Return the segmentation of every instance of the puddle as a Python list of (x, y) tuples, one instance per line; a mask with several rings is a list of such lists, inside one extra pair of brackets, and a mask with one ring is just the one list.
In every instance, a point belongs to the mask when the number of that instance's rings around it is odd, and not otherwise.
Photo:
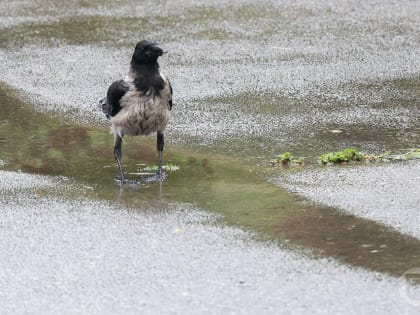
[[(186, 39), (209, 40), (226, 40), (234, 37), (243, 39), (251, 37), (263, 36), (271, 33), (273, 28), (278, 26), (278, 16), (292, 20), (293, 16), (271, 6), (261, 5), (231, 5), (223, 9), (218, 9), (212, 6), (197, 6), (193, 8), (185, 8), (181, 5), (176, 8), (167, 8), (167, 14), (152, 12), (114, 12), (113, 16), (96, 8), (90, 8), (90, 10), (70, 11), (64, 16), (65, 12), (55, 12), (56, 18), (47, 15), (46, 19), (37, 23), (36, 27), (31, 23), (21, 23), (17, 25), (13, 24), (0, 33), (0, 48), (20, 47), (23, 42), (27, 45), (42, 41), (51, 45), (62, 44), (75, 45), (94, 44), (99, 43), (124, 45), (128, 47), (132, 47), (132, 42), (138, 40), (139, 34), (143, 37), (153, 37), (160, 41), (181, 41)], [(255, 23), (256, 19), (265, 27), (257, 32), (244, 29), (246, 24), (252, 16)], [(232, 23), (226, 24), (227, 18)], [(298, 15), (295, 11), (290, 13)], [(121, 8), (126, 10), (131, 11), (126, 8)]]
[[(0, 160), (5, 162), (1, 169), (68, 177), (84, 185), (91, 197), (118, 201), (139, 211), (153, 205), (158, 211), (160, 203), (187, 202), (214, 212), (222, 213), (226, 222), (261, 232), (272, 239), (280, 241), (284, 245), (312, 249), (316, 255), (333, 257), (351, 265), (400, 276), (403, 272), (413, 266), (420, 265), (420, 240), (403, 235), (374, 222), (343, 214), (331, 208), (310, 206), (295, 196), (265, 181), (260, 173), (264, 171), (246, 161), (215, 154), (196, 153), (174, 146), (168, 137), (163, 160), (180, 166), (181, 170), (171, 173), (160, 189), (158, 184), (142, 185), (136, 188), (125, 188), (121, 191), (113, 180), (117, 173), (112, 154), (113, 138), (108, 131), (108, 127), (92, 127), (72, 125), (63, 119), (35, 112), (4, 85), (0, 85)], [(156, 164), (156, 154), (154, 137), (148, 138), (128, 138), (123, 145), (123, 162), (126, 172), (136, 172), (142, 163)]]
[[(227, 151), (232, 155), (244, 154), (253, 157), (256, 152), (267, 159), (286, 151), (292, 152), (296, 157), (304, 157), (314, 163), (320, 154), (340, 150), (351, 146), (368, 154), (380, 154), (387, 151), (399, 152), (399, 150), (419, 146), (419, 115), (416, 109), (419, 92), (417, 88), (420, 83), (420, 77), (405, 78), (366, 84), (343, 84), (334, 92), (324, 91), (318, 95), (304, 96), (296, 95), (284, 96), (269, 92), (263, 93), (246, 92), (230, 96), (209, 97), (202, 100), (197, 100), (188, 106), (189, 111), (205, 109), (211, 113), (211, 117), (195, 115), (185, 116), (175, 122), (173, 128), (177, 131), (178, 126), (188, 125), (197, 126), (198, 134), (191, 142), (200, 140), (205, 136), (199, 134), (199, 130), (209, 130), (204, 126), (210, 122), (212, 135), (215, 139), (210, 145), (220, 152)], [(339, 128), (339, 133), (333, 132)]]
[(420, 262), (420, 243), (416, 238), (404, 237), (398, 232), (367, 220), (337, 212), (333, 209), (311, 207), (307, 210), (303, 208), (298, 216), (288, 217), (281, 221), (274, 229), (274, 234), (288, 238), (294, 243), (312, 248), (316, 248), (321, 255), (332, 256), (352, 265), (361, 266), (377, 271), (389, 273), (398, 276), (409, 266), (417, 266)]

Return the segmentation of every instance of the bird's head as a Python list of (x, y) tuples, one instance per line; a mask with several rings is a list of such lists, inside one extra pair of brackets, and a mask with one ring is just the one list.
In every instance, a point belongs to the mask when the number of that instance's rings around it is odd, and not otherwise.
[(133, 57), (133, 61), (134, 61), (139, 64), (152, 64), (156, 63), (157, 60), (160, 55), (161, 57), (164, 52), (156, 43), (145, 40), (138, 42), (137, 44), (134, 51)]

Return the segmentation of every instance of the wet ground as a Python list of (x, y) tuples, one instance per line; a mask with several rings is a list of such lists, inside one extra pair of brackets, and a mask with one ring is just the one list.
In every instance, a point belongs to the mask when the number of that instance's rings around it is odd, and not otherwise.
[[(0, 207), (2, 215), (0, 255), (2, 266), (0, 273), (1, 298), (0, 305), (3, 313), (100, 313), (135, 314), (139, 312), (153, 314), (157, 311), (164, 313), (276, 313), (281, 310), (287, 313), (348, 313), (349, 309), (357, 311), (381, 312), (386, 309), (404, 314), (416, 313), (417, 308), (406, 301), (399, 292), (406, 287), (401, 281), (357, 268), (350, 268), (329, 259), (313, 259), (309, 256), (269, 243), (252, 240), (252, 235), (240, 229), (215, 224), (217, 217), (187, 204), (171, 204), (159, 208), (125, 209), (119, 204), (84, 197), (85, 189), (62, 179), (1, 171), (0, 186), (3, 192)], [(69, 195), (76, 192), (80, 195), (69, 202)]]
[[(66, 2), (53, 6), (46, 2), (1, 2), (0, 7), (0, 113), (0, 152), (3, 243), (2, 249), (1, 308), (9, 311), (77, 311), (118, 313), (137, 310), (188, 313), (192, 310), (241, 313), (263, 311), (270, 313), (280, 308), (288, 312), (377, 312), (415, 313), (418, 296), (411, 292), (410, 299), (400, 292), (406, 284), (398, 278), (408, 269), (420, 266), (419, 215), (420, 162), (416, 161), (350, 165), (343, 167), (320, 167), (316, 160), (319, 154), (351, 146), (366, 153), (401, 152), (406, 148), (419, 147), (419, 4), (412, 1), (350, 4), (301, 2), (224, 3), (148, 3)], [(162, 70), (170, 76), (175, 92), (175, 109), (166, 137), (165, 160), (181, 166), (162, 185), (150, 184), (121, 189), (112, 180), (116, 173), (112, 158), (112, 137), (96, 105), (111, 81), (126, 70), (132, 47), (139, 38), (154, 38), (170, 53), (162, 61)], [(145, 164), (155, 164), (154, 138), (128, 139), (124, 144), (124, 163), (132, 178)], [(285, 150), (305, 159), (303, 167), (270, 167), (267, 161)], [(103, 287), (103, 294), (88, 294), (98, 289)], [(28, 302), (18, 305), (19, 298)]]

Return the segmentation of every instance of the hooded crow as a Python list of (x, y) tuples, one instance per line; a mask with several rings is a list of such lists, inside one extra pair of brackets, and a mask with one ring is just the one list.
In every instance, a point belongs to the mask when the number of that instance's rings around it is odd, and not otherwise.
[(164, 130), (169, 120), (172, 107), (172, 88), (168, 79), (160, 73), (157, 58), (163, 55), (163, 50), (154, 42), (144, 40), (136, 44), (130, 65), (129, 73), (125, 76), (113, 82), (108, 89), (106, 97), (100, 101), (100, 105), (104, 113), (111, 123), (111, 130), (115, 137), (114, 150), (114, 157), (117, 163), (119, 170), (119, 177), (116, 178), (121, 184), (129, 182), (125, 177), (121, 163), (121, 152), (122, 138), (126, 135), (132, 136), (143, 135), (148, 135), (157, 131), (158, 170), (157, 175), (149, 179), (156, 179), (161, 181), (165, 178), (162, 172), (162, 157), (164, 145)]

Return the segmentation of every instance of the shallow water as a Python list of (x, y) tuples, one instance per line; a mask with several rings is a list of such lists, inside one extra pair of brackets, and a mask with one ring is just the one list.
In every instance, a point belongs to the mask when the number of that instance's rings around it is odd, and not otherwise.
[[(120, 189), (113, 179), (117, 174), (112, 155), (113, 138), (106, 127), (90, 127), (71, 124), (56, 116), (35, 112), (9, 89), (1, 84), (0, 97), (0, 159), (6, 162), (2, 169), (67, 177), (85, 185), (87, 196), (115, 201), (138, 211), (152, 207), (159, 211), (163, 204), (185, 202), (195, 204), (201, 208), (223, 214), (223, 220), (230, 224), (238, 225), (261, 233), (260, 237), (268, 237), (293, 248), (310, 249), (316, 255), (334, 257), (349, 264), (399, 276), (411, 266), (420, 264), (420, 241), (372, 221), (345, 214), (331, 208), (312, 205), (265, 181), (266, 167), (257, 167), (246, 159), (234, 159), (225, 155), (197, 153), (171, 144), (168, 138), (163, 160), (179, 165), (181, 170), (169, 174), (168, 179), (161, 185), (154, 183)], [(128, 138), (123, 145), (123, 162), (126, 172), (135, 173), (145, 165), (156, 164), (154, 137), (146, 138)], [(65, 192), (66, 198), (72, 198), (72, 192)]]

